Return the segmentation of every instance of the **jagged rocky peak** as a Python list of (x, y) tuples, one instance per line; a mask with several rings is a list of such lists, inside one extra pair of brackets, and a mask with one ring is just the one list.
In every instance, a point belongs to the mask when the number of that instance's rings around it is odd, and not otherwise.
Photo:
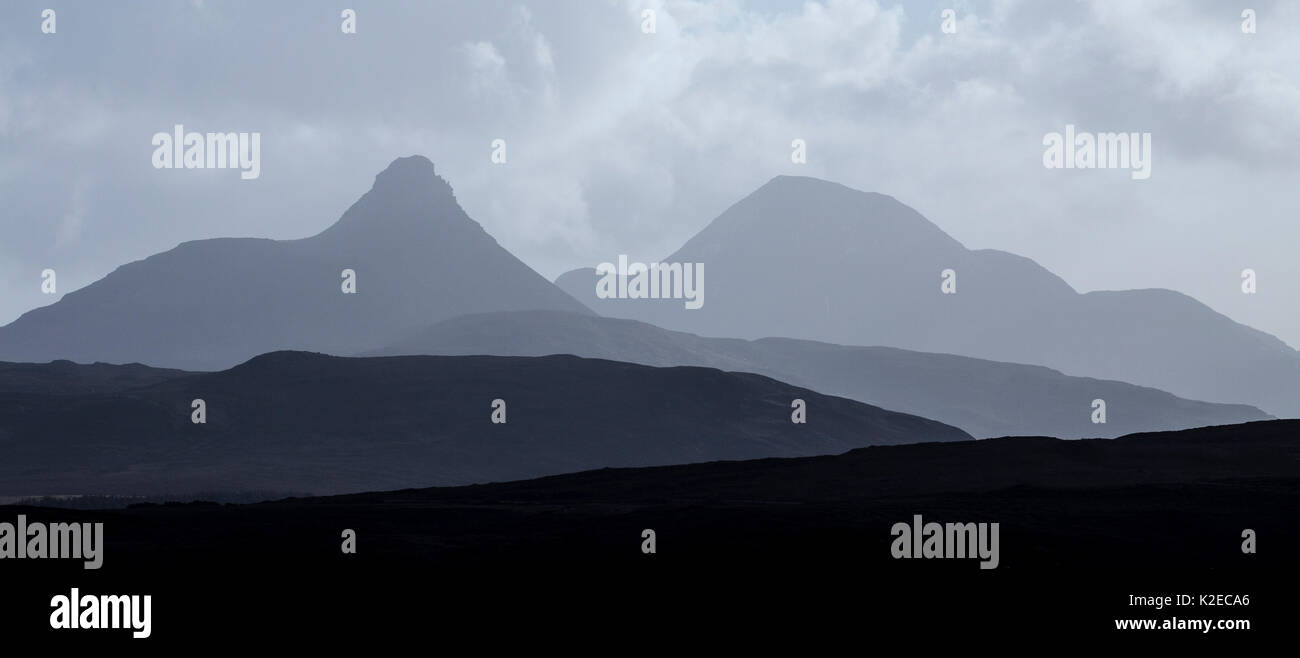
[(386, 169), (376, 175), (371, 191), (383, 194), (420, 192), (431, 193), (436, 196), (454, 198), (454, 194), (451, 185), (436, 173), (434, 163), (422, 154), (396, 158)]

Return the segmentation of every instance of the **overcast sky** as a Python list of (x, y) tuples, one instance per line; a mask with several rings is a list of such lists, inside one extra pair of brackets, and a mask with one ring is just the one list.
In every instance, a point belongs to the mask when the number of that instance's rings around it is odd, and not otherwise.
[[(41, 270), (55, 268), (61, 293), (87, 285), (119, 266), (193, 239), (227, 236), (303, 238), (332, 224), (393, 158), (419, 153), (432, 159), (467, 211), (507, 248), (547, 277), (628, 254), (646, 260), (665, 257), (732, 203), (779, 173), (811, 175), (895, 196), (971, 248), (998, 248), (1033, 258), (1080, 290), (1166, 287), (1188, 293), (1228, 316), (1300, 344), (1300, 2), (1145, 2), (690, 2), (231, 2), (109, 3), (46, 0), (5, 4), (0, 14), (0, 324), (56, 298), (39, 293)], [(156, 170), (150, 137), (179, 123), (199, 132), (262, 132), (262, 176), (247, 182), (229, 170)], [(1151, 132), (1154, 153), (1150, 180), (1134, 181), (1126, 171), (1045, 170), (1043, 137), (1069, 123), (1086, 132)], [(1241, 294), (1242, 269), (1258, 272), (1258, 294)], [(342, 8), (357, 10), (357, 34), (340, 32)], [(508, 164), (491, 164), (491, 141), (506, 139)], [(808, 163), (792, 164), (790, 142), (806, 139)], [(41, 34), (41, 11), (57, 10), (57, 33)], [(1242, 34), (1242, 8), (1257, 11), (1257, 34)], [(942, 11), (956, 10), (957, 34), (941, 32)], [(655, 34), (641, 32), (644, 8), (657, 10)]]

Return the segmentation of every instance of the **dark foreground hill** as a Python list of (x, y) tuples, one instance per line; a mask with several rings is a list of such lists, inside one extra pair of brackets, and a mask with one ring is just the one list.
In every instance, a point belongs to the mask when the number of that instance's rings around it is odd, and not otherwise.
[[(6, 620), (40, 629), (49, 613), (44, 601), (73, 583), (91, 591), (150, 591), (166, 602), (162, 634), (206, 628), (216, 619), (228, 619), (241, 633), (253, 628), (283, 629), (288, 618), (318, 632), (326, 621), (357, 632), (456, 634), (465, 628), (493, 628), (503, 622), (566, 624), (577, 618), (661, 632), (685, 626), (734, 629), (763, 625), (763, 636), (796, 623), (844, 628), (951, 630), (974, 627), (990, 638), (1045, 632), (1074, 640), (1115, 633), (1114, 618), (1249, 619), (1254, 634), (1223, 634), (1234, 642), (1289, 629), (1300, 537), (1300, 421), (1272, 421), (1105, 440), (1066, 441), (1034, 437), (864, 448), (836, 456), (601, 470), (511, 483), (298, 499), (252, 505), (146, 505), (111, 512), (0, 506), (0, 520), (103, 522), (107, 546), (103, 570), (85, 571), (73, 561), (28, 561), (3, 604), (15, 610)], [(983, 571), (975, 559), (895, 559), (891, 552), (893, 525), (916, 517), (936, 523), (999, 523), (999, 566)], [(1227, 595), (1237, 606), (1142, 607), (1131, 604), (1131, 595)], [(344, 529), (356, 533), (356, 554), (341, 552)], [(656, 531), (656, 553), (641, 552), (646, 528)], [(1241, 550), (1246, 529), (1257, 536), (1256, 552)], [(1163, 633), (1161, 642), (1177, 641), (1179, 633)]]
[[(573, 357), (438, 357), (342, 358), (302, 352), (279, 352), (260, 356), (227, 371), (176, 376), (156, 384), (123, 390), (57, 392), (0, 387), (0, 496), (91, 494), (136, 495), (249, 490), (330, 493), (510, 480), (612, 466), (644, 466), (736, 459), (833, 454), (868, 445), (969, 439), (969, 434), (948, 425), (794, 387), (762, 376), (691, 367), (661, 368)], [(791, 423), (792, 400), (807, 404), (807, 424)], [(192, 402), (204, 402), (207, 423), (193, 424)], [(495, 399), (504, 401), (504, 424), (492, 423)]]
[[(269, 556), (300, 551), (304, 557), (329, 561), (337, 551), (326, 530), (339, 518), (365, 538), (367, 559), (448, 561), (460, 564), (544, 560), (615, 562), (641, 559), (639, 532), (652, 527), (660, 537), (659, 559), (723, 559), (731, 549), (752, 556), (788, 551), (793, 555), (826, 554), (873, 564), (888, 556), (889, 526), (917, 514), (942, 522), (999, 522), (1010, 536), (1033, 536), (1034, 543), (1004, 542), (1003, 566), (1017, 568), (1069, 563), (1086, 557), (1092, 564), (1250, 565), (1239, 549), (1242, 529), (1253, 528), (1271, 544), (1269, 555), (1300, 538), (1294, 515), (1300, 498), (1300, 421), (1270, 421), (1082, 441), (1034, 437), (867, 447), (827, 456), (730, 461), (643, 468), (611, 468), (511, 482), (288, 499), (251, 505), (145, 504), (104, 512), (58, 511), (70, 515), (92, 514), (139, 527), (116, 538), (119, 552), (162, 555), (204, 536), (235, 554), (241, 550), (218, 534), (255, 526), (275, 526), (280, 539), (258, 548)], [(0, 506), (0, 515), (10, 515), (20, 508)], [(55, 511), (26, 508), (46, 517)]]
[[(1049, 368), (884, 347), (858, 347), (782, 338), (752, 340), (705, 337), (662, 329), (642, 322), (566, 312), (520, 311), (469, 315), (443, 321), (409, 336), (375, 354), (413, 354), (531, 356), (566, 354), (659, 366), (692, 365), (763, 374), (785, 382), (954, 425), (979, 438), (1016, 435), (1043, 435), (1061, 438), (1114, 437), (1141, 431), (1162, 431), (1263, 420), (1271, 417), (1254, 407), (1187, 400), (1156, 389), (1114, 381), (1068, 376)], [(1107, 404), (1106, 424), (1092, 423), (1092, 403), (1099, 398)]]
[(0, 362), (0, 393), (36, 393), (69, 395), (118, 392), (129, 389), (142, 387), (193, 374), (187, 371), (156, 368), (136, 363), (123, 365), (102, 363), (80, 364), (65, 360), (46, 363), (12, 363)]

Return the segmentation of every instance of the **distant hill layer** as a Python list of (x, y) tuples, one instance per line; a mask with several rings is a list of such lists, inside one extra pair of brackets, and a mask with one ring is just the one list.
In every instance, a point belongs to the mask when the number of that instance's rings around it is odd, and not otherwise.
[[(1029, 259), (998, 250), (969, 250), (917, 212), (889, 196), (862, 192), (815, 178), (779, 176), (732, 205), (663, 262), (704, 265), (703, 307), (689, 311), (682, 300), (598, 299), (595, 269), (574, 270), (559, 277), (556, 283), (602, 315), (642, 320), (662, 327), (709, 336), (749, 338), (784, 337), (853, 345), (877, 345), (1047, 366), (1071, 375), (1105, 378), (1158, 388), (1189, 399), (1249, 404), (1276, 415), (1300, 417), (1300, 353), (1273, 336), (1238, 323), (1183, 294), (1160, 289), (1078, 293), (1063, 280)], [(948, 295), (940, 287), (946, 280), (953, 284)]]
[[(532, 356), (567, 354), (659, 366), (690, 365), (763, 374), (785, 382), (958, 426), (975, 436), (1042, 435), (1062, 438), (1113, 437), (1134, 432), (1180, 429), (1269, 419), (1268, 415), (1250, 406), (1206, 403), (1179, 398), (1159, 390), (1113, 381), (1067, 376), (1048, 368), (881, 347), (854, 347), (791, 339), (742, 340), (704, 337), (661, 329), (642, 322), (563, 312), (527, 311), (480, 314), (450, 319), (410, 335), (374, 354), (412, 354)], [(1092, 401), (1104, 399), (1108, 410), (1105, 424), (1092, 423)]]

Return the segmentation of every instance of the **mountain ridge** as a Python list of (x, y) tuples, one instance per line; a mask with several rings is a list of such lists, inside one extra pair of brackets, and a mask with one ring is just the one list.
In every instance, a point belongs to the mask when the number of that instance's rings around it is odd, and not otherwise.
[[(572, 270), (557, 277), (556, 284), (603, 316), (640, 320), (668, 329), (706, 336), (755, 338), (778, 336), (848, 345), (876, 345), (1051, 367), (1067, 374), (1117, 380), (1157, 388), (1190, 399), (1253, 405), (1278, 415), (1300, 415), (1300, 353), (1276, 337), (1238, 322), (1183, 293), (1164, 289), (1077, 292), (1068, 282), (1027, 257), (995, 249), (968, 249), (929, 220), (892, 197), (806, 177), (776, 177), (731, 206), (662, 260), (669, 263), (704, 263), (707, 274), (704, 307), (693, 311), (663, 300), (597, 299), (594, 270)], [(940, 286), (949, 278), (955, 287), (950, 295)]]
[[(107, 276), (65, 296), (56, 303), (32, 310), (0, 329), (0, 361), (39, 361), (52, 360), (131, 362), (193, 370), (219, 370), (264, 352), (290, 348), (345, 354), (384, 344), (406, 330), (463, 313), (493, 310), (555, 309), (582, 313), (590, 311), (509, 253), (460, 207), (449, 184), (437, 174), (428, 158), (413, 156), (396, 160), (376, 176), (374, 185), (330, 225), (314, 235), (289, 241), (258, 238), (217, 238), (184, 242), (172, 249), (120, 266)], [(343, 294), (342, 283), (349, 270), (355, 277), (355, 294)]]
[[(1138, 431), (1176, 429), (1268, 419), (1268, 415), (1255, 408), (1182, 399), (1160, 390), (1121, 382), (1068, 376), (1045, 366), (996, 362), (957, 355), (917, 352), (882, 346), (851, 346), (779, 337), (754, 339), (711, 338), (663, 329), (640, 321), (546, 311), (522, 311), (479, 314), (447, 319), (365, 355), (429, 354), (487, 354), (529, 356), (564, 354), (617, 360), (654, 366), (691, 365), (762, 374), (784, 382), (957, 426), (980, 438), (1010, 435), (1042, 434), (1064, 438), (1111, 437)], [(1107, 424), (1093, 424), (1091, 402), (1100, 397), (1110, 406)]]

